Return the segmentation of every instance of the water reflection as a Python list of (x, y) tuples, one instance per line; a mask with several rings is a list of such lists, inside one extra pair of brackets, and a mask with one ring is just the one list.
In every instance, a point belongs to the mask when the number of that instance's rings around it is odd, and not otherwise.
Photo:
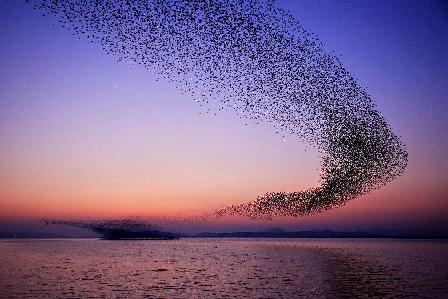
[(442, 298), (448, 293), (448, 259), (445, 254), (448, 250), (448, 243), (443, 241), (353, 240), (320, 240), (220, 239), (187, 239), (171, 241), (105, 241), (90, 239), (78, 240), (0, 240), (0, 298), (118, 298), (129, 297), (152, 298), (223, 298), (295, 298), (374, 297), (421, 297)]

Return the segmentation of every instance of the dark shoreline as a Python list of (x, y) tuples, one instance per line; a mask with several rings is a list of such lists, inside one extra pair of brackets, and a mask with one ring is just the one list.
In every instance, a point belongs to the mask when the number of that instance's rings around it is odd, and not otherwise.
[(211, 233), (207, 232), (189, 236), (194, 238), (198, 237), (207, 238), (236, 238), (234, 237), (243, 238), (293, 238), (336, 238), (375, 239), (448, 239), (448, 234), (392, 234), (394, 233), (387, 234), (359, 232), (343, 232), (324, 230), (326, 231), (297, 231), (287, 232), (289, 231), (277, 232), (264, 231), (258, 232), (242, 232), (220, 233)]
[(268, 239), (383, 239), (416, 240), (448, 240), (448, 234), (437, 234), (431, 235), (427, 234), (379, 234), (360, 232), (347, 232), (325, 231), (310, 231), (276, 232), (263, 231), (259, 232), (236, 232), (218, 233), (206, 232), (195, 234), (191, 234), (173, 233), (175, 237), (161, 238), (138, 238), (132, 237), (114, 238), (110, 238), (99, 236), (76, 236), (40, 233), (26, 233), (22, 232), (12, 233), (0, 233), (0, 239), (90, 239), (113, 240), (174, 240), (190, 238), (210, 238), (214, 239), (225, 238)]

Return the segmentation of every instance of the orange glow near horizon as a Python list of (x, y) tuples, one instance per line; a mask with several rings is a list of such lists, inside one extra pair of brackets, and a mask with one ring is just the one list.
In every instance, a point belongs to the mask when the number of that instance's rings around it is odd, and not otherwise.
[[(43, 18), (24, 1), (10, 1), (0, 8), (0, 23), (4, 42), (0, 50), (0, 221), (8, 219), (94, 219), (140, 217), (168, 217), (179, 218), (201, 214), (228, 205), (249, 202), (265, 192), (300, 191), (319, 186), (319, 156), (315, 149), (293, 136), (282, 137), (275, 133), (275, 128), (265, 123), (255, 124), (239, 118), (232, 110), (205, 114), (206, 108), (198, 105), (191, 96), (184, 95), (165, 79), (158, 80), (153, 72), (105, 54), (100, 45), (76, 38), (65, 28), (53, 26), (49, 18)], [(317, 1), (304, 6), (296, 1), (282, 3), (333, 51), (342, 57), (344, 65), (367, 91), (395, 133), (401, 136), (409, 154), (409, 163), (403, 175), (385, 186), (334, 210), (308, 217), (277, 219), (272, 224), (304, 226), (356, 228), (358, 224), (369, 223), (394, 226), (397, 221), (406, 221), (422, 227), (436, 218), (447, 225), (448, 205), (448, 123), (445, 116), (448, 110), (447, 67), (439, 53), (448, 53), (446, 34), (433, 35), (448, 28), (443, 13), (399, 15), (403, 18), (399, 23), (390, 10), (381, 9), (378, 5), (360, 5), (357, 11), (346, 8), (335, 14), (336, 5)], [(249, 220), (228, 218), (217, 223), (259, 223)], [(371, 12), (376, 9), (378, 15), (386, 18), (378, 18)], [(366, 21), (359, 22), (363, 12)]]

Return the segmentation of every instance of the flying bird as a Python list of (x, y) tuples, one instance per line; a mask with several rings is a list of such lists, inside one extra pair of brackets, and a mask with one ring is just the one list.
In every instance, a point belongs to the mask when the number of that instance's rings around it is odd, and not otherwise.
[(340, 59), (327, 51), (318, 37), (307, 30), (289, 13), (279, 7), (275, 1), (241, 0), (196, 0), (192, 1), (162, 0), (131, 1), (127, 0), (105, 1), (83, 0), (29, 0), (35, 9), (43, 12), (75, 35), (99, 44), (107, 54), (114, 55), (117, 59), (135, 63), (167, 79), (207, 108), (207, 113), (229, 109), (246, 121), (270, 123), (281, 136), (294, 136), (314, 146), (319, 153), (321, 186), (307, 190), (294, 192), (269, 192), (245, 204), (233, 205), (211, 212), (197, 219), (207, 219), (230, 215), (242, 215), (254, 218), (271, 218), (275, 216), (298, 216), (314, 214), (340, 206), (357, 197), (379, 188), (402, 174), (407, 164), (407, 153), (404, 145), (378, 110), (370, 96), (344, 67)]

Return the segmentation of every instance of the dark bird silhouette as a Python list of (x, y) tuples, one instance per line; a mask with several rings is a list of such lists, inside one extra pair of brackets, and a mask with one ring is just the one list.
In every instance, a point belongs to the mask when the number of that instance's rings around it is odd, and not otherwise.
[(198, 0), (186, 1), (172, 0), (122, 1), (66, 0), (32, 0), (33, 8), (44, 12), (76, 35), (100, 44), (105, 52), (122, 60), (136, 63), (168, 79), (184, 92), (190, 93), (199, 104), (209, 107), (205, 113), (229, 109), (247, 121), (271, 123), (281, 136), (293, 135), (315, 146), (321, 158), (321, 186), (304, 191), (267, 193), (248, 203), (221, 208), (197, 219), (206, 219), (228, 215), (244, 215), (255, 218), (267, 218), (284, 215), (295, 216), (314, 214), (345, 204), (350, 200), (380, 187), (402, 174), (407, 164), (407, 153), (403, 144), (377, 110), (371, 98), (344, 67), (338, 58), (326, 51), (317, 37), (308, 31), (286, 11), (278, 7), (274, 1), (244, 0)]

